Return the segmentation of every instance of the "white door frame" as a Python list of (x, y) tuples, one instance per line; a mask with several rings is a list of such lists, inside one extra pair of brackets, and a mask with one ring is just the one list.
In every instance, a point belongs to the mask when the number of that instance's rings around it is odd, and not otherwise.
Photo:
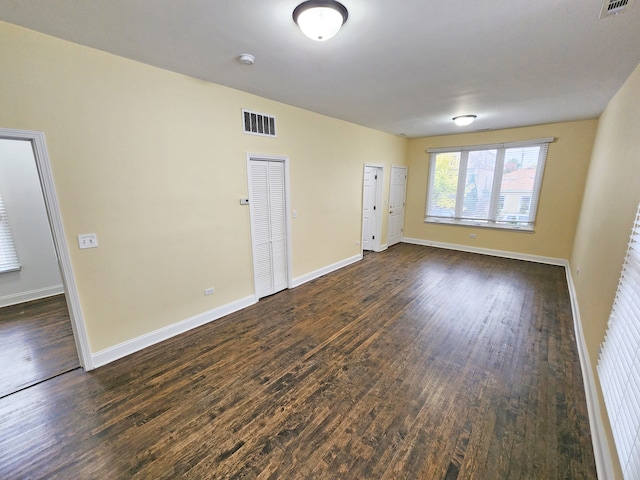
[(67, 244), (52, 173), (44, 133), (36, 131), (19, 130), (0, 128), (0, 139), (29, 141), (32, 146), (49, 222), (63, 282), (71, 323), (80, 364), (86, 371), (94, 369), (89, 343), (80, 302)]
[[(247, 153), (246, 158), (247, 178), (248, 192), (251, 192), (250, 177), (250, 161), (261, 161), (259, 160), (282, 162), (284, 166), (285, 194), (285, 213), (286, 241), (287, 245), (286, 249), (287, 261), (287, 288), (291, 289), (293, 285), (292, 274), (292, 254), (290, 208), (290, 190), (289, 157), (258, 154), (252, 153)], [(255, 273), (256, 249), (254, 236), (252, 230), (251, 234), (252, 252), (252, 259), (254, 267), (254, 291), (257, 299), (258, 286)], [(251, 204), (249, 204), (250, 210), (250, 228), (253, 229), (253, 225)]]
[[(387, 246), (381, 247), (382, 215), (382, 199), (384, 176), (384, 165), (365, 163), (363, 166), (363, 195), (362, 216), (361, 233), (364, 229), (364, 177), (367, 167), (376, 168), (378, 176), (376, 183), (375, 202), (377, 207), (374, 214), (374, 230), (373, 251), (378, 252), (385, 250)], [(362, 238), (361, 241), (361, 252), (363, 251), (362, 246)]]

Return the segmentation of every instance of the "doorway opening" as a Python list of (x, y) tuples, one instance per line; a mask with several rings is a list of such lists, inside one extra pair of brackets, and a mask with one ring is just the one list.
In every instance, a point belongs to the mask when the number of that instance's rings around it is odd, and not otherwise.
[[(10, 201), (5, 197), (8, 218), (17, 215), (13, 223), (16, 249), (22, 266), (19, 270), (0, 274), (0, 320), (3, 328), (0, 332), (0, 357), (5, 354), (10, 355), (10, 361), (1, 360), (3, 365), (13, 365), (16, 379), (9, 382), (3, 381), (4, 388), (0, 397), (79, 367), (89, 370), (93, 368), (88, 342), (58, 204), (43, 132), (6, 129), (0, 129), (0, 160), (4, 165), (4, 177), (15, 183)], [(9, 190), (6, 183), (0, 182), (0, 189)]]

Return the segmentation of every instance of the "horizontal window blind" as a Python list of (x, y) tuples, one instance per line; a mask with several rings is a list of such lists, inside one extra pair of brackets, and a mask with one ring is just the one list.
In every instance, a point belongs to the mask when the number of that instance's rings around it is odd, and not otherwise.
[(638, 207), (616, 295), (610, 316), (606, 336), (602, 345), (597, 369), (601, 384), (607, 412), (612, 427), (615, 444), (625, 479), (640, 479), (640, 473), (640, 252), (640, 206)]
[(533, 231), (549, 144), (554, 138), (550, 137), (536, 140), (486, 145), (429, 149), (430, 159), (427, 201), (425, 222), (445, 223)]
[(531, 140), (512, 142), (506, 142), (494, 144), (483, 144), (463, 146), (458, 146), (435, 148), (430, 148), (425, 150), (426, 153), (442, 153), (462, 151), (489, 150), (504, 148), (512, 148), (525, 147), (525, 146), (555, 142), (555, 137), (545, 137), (547, 138), (542, 138)]
[(3, 200), (0, 194), (0, 273), (19, 270), (20, 266), (16, 252)]

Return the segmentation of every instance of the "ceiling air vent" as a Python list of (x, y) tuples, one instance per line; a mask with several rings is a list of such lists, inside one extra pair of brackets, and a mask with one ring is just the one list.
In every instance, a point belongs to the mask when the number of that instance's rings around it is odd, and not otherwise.
[(609, 16), (621, 13), (627, 9), (633, 2), (633, 0), (604, 0), (603, 3), (600, 15), (601, 19)]
[(243, 125), (244, 133), (249, 134), (273, 137), (276, 137), (275, 121), (275, 117), (242, 109), (243, 119)]

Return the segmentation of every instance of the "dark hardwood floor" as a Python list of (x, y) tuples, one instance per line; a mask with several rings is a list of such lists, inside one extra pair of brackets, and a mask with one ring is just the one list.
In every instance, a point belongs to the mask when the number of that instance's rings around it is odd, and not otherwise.
[(51, 297), (1, 308), (0, 309), (0, 398), (24, 388), (78, 367), (79, 363), (67, 307), (64, 295), (58, 295)]
[(564, 268), (402, 244), (300, 287), (263, 299), (256, 305), (91, 372), (75, 370), (0, 400), (0, 479), (32, 478), (115, 479), (125, 478), (306, 479), (596, 479), (595, 467)]

